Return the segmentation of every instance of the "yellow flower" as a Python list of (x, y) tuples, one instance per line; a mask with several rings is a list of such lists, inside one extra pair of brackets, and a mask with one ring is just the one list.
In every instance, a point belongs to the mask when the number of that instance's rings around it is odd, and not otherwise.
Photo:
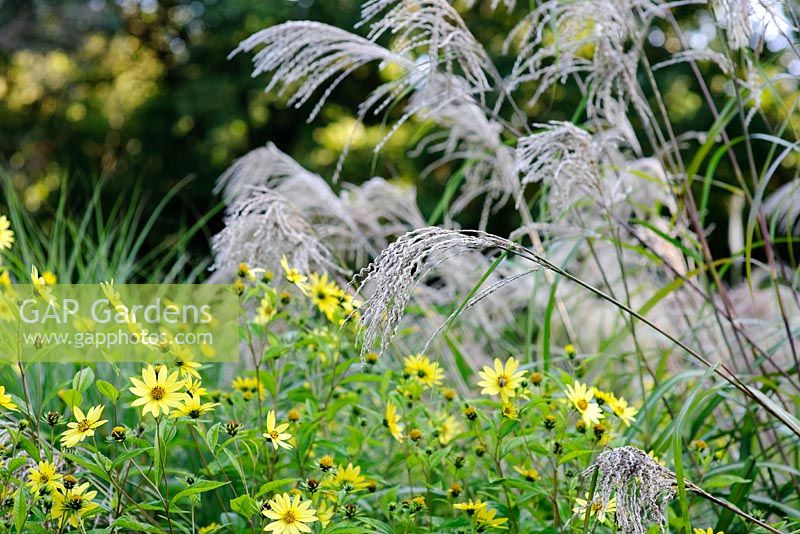
[(404, 358), (405, 374), (426, 387), (430, 388), (441, 384), (444, 377), (444, 371), (439, 367), (438, 363), (431, 362), (429, 358), (421, 354), (416, 354)]
[(336, 486), (349, 492), (362, 489), (368, 486), (366, 480), (361, 474), (361, 470), (360, 466), (353, 466), (352, 463), (348, 463), (347, 467), (342, 467), (342, 464), (338, 465), (335, 477), (334, 476), (333, 482)]
[(47, 302), (52, 302), (53, 300), (52, 289), (49, 287), (45, 278), (39, 275), (38, 269), (34, 266), (32, 266), (31, 275), (31, 281), (33, 286), (34, 294), (40, 297)]
[(14, 242), (14, 232), (10, 228), (10, 223), (7, 217), (4, 215), (0, 217), (0, 251), (4, 249), (11, 249)]
[(538, 470), (531, 468), (529, 469), (522, 466), (514, 466), (514, 470), (521, 474), (526, 480), (531, 482), (533, 481), (540, 480), (541, 476)]
[(507, 403), (509, 398), (517, 396), (515, 390), (520, 384), (525, 374), (525, 371), (517, 371), (519, 364), (515, 358), (511, 357), (506, 361), (505, 366), (497, 357), (494, 361), (494, 370), (486, 365), (479, 374), (482, 379), (477, 385), (483, 388), (480, 394), (495, 395), (499, 395), (503, 402)]
[(10, 275), (8, 271), (3, 271), (1, 272), (0, 273), (0, 286), (7, 288), (8, 288), (12, 285), (12, 281)]
[(276, 311), (271, 296), (265, 295), (260, 301), (259, 305), (256, 310), (256, 316), (253, 321), (255, 324), (264, 325), (268, 324), (276, 314)]
[(604, 392), (600, 390), (595, 387), (592, 388), (594, 397), (603, 403), (610, 405), (617, 400), (613, 393), (608, 392)]
[(598, 424), (603, 417), (603, 413), (599, 406), (595, 402), (591, 402), (594, 396), (594, 388), (589, 388), (576, 380), (572, 386), (568, 385), (565, 392), (568, 399), (582, 416), (585, 423), (588, 425)]
[(199, 419), (201, 415), (207, 412), (213, 411), (214, 407), (218, 406), (218, 403), (201, 403), (199, 395), (193, 396), (186, 394), (181, 404), (179, 404), (174, 412), (170, 414), (169, 418), (188, 417), (195, 419)]
[(295, 534), (312, 532), (311, 528), (306, 525), (312, 523), (319, 520), (316, 515), (316, 511), (311, 507), (311, 501), (301, 501), (301, 495), (295, 495), (293, 499), (288, 493), (277, 495), (269, 502), (269, 508), (263, 512), (266, 517), (273, 520), (263, 530), (277, 534)]
[(38, 492), (44, 489), (44, 493), (52, 493), (62, 486), (60, 481), (64, 475), (58, 473), (53, 463), (45, 461), (40, 461), (37, 467), (31, 468), (28, 474), (28, 482), (27, 484), (32, 492)]
[(264, 386), (254, 377), (243, 377), (239, 376), (233, 380), (232, 385), (233, 388), (242, 394), (245, 400), (250, 400), (258, 393), (259, 398), (263, 400), (266, 393)]
[(639, 412), (634, 408), (629, 406), (626, 400), (620, 397), (619, 399), (614, 399), (610, 406), (614, 412), (622, 421), (627, 428), (633, 421), (635, 415)]
[(196, 370), (202, 367), (200, 363), (192, 361), (189, 357), (184, 356), (182, 357), (176, 357), (174, 361), (175, 366), (180, 373), (180, 376), (184, 377), (188, 377), (192, 376), (196, 378), (200, 379), (200, 373)]
[(518, 417), (518, 412), (517, 407), (513, 404), (509, 403), (505, 403), (502, 407), (501, 412), (502, 417), (512, 420), (516, 420)]
[(316, 513), (323, 529), (327, 527), (331, 520), (333, 516), (334, 512), (333, 507), (323, 500), (319, 504), (317, 508)]
[(339, 309), (340, 302), (343, 292), (334, 282), (328, 280), (328, 275), (324, 273), (321, 276), (313, 272), (310, 276), (310, 281), (305, 287), (306, 292), (312, 301), (320, 311), (324, 313), (329, 320), (333, 319)]
[(84, 415), (81, 409), (77, 406), (73, 406), (72, 409), (76, 422), (72, 422), (68, 423), (68, 430), (62, 433), (61, 438), (61, 442), (62, 446), (70, 448), (75, 447), (78, 443), (83, 441), (86, 437), (90, 437), (94, 435), (94, 429), (95, 429), (107, 422), (107, 420), (99, 420), (105, 407), (100, 404), (89, 409), (88, 413)]
[(293, 448), (291, 444), (287, 442), (292, 436), (291, 434), (285, 432), (289, 426), (288, 422), (276, 426), (276, 416), (274, 410), (270, 410), (267, 416), (267, 432), (262, 435), (273, 447), (275, 451), (280, 447), (289, 450)]
[(0, 386), (0, 406), (13, 411), (19, 411), (17, 404), (13, 403), (10, 395), (5, 392), (5, 386)]
[(46, 272), (42, 273), (42, 277), (47, 285), (53, 285), (57, 283), (57, 276), (53, 273), (49, 271), (44, 271)]
[(78, 528), (82, 521), (83, 517), (99, 507), (93, 500), (96, 495), (97, 491), (85, 491), (90, 487), (88, 482), (63, 492), (58, 491), (53, 494), (53, 503), (51, 513), (52, 519), (58, 519), (61, 527), (68, 521), (73, 528)]
[(185, 384), (187, 394), (192, 397), (199, 397), (207, 395), (207, 388), (203, 387), (200, 380), (195, 380), (188, 378)]
[(157, 370), (151, 365), (142, 370), (142, 381), (135, 377), (129, 379), (135, 386), (128, 389), (138, 398), (131, 403), (131, 407), (144, 406), (141, 415), (145, 416), (151, 412), (155, 418), (161, 414), (168, 415), (172, 408), (178, 408), (185, 394), (178, 391), (183, 388), (185, 381), (177, 379), (180, 372), (176, 371), (169, 375), (165, 366), (159, 366)]
[[(714, 534), (714, 530), (711, 526), (706, 529), (697, 528), (693, 528), (693, 530), (694, 534)], [(720, 531), (719, 531), (715, 534), (724, 534), (724, 532)]]
[[(615, 513), (617, 509), (616, 500), (612, 496), (608, 501), (604, 508), (598, 497), (594, 499), (589, 507), (591, 516), (597, 515), (598, 520), (601, 522), (605, 522), (607, 518), (606, 514), (610, 514)], [(586, 499), (576, 498), (573, 513), (578, 515), (579, 517), (583, 517), (587, 508), (589, 494), (585, 495)]]
[(477, 511), (476, 518), (476, 522), (479, 529), (481, 531), (487, 528), (507, 529), (507, 527), (503, 525), (509, 520), (506, 518), (495, 518), (497, 511), (493, 509), (481, 509)]
[(480, 511), (486, 509), (487, 504), (479, 499), (474, 502), (471, 498), (468, 502), (454, 504), (454, 508), (464, 511), (466, 514), (471, 516)]
[(652, 450), (648, 452), (648, 456), (661, 466), (666, 468), (666, 462), (662, 460), (657, 456), (656, 456)]
[(384, 424), (389, 430), (393, 437), (399, 442), (401, 442), (403, 438), (403, 427), (400, 423), (400, 417), (397, 413), (396, 406), (390, 400), (386, 406)]
[(299, 272), (296, 268), (289, 267), (287, 258), (283, 256), (280, 262), (280, 264), (284, 271), (286, 276), (287, 281), (291, 283), (296, 285), (302, 289), (302, 285), (307, 281), (307, 277)]
[(458, 420), (454, 416), (450, 415), (442, 422), (438, 430), (438, 440), (441, 445), (446, 445), (457, 435), (463, 431), (463, 428)]
[(197, 534), (211, 534), (217, 531), (222, 529), (222, 525), (219, 524), (215, 522), (211, 523), (204, 527), (201, 527), (197, 532)]

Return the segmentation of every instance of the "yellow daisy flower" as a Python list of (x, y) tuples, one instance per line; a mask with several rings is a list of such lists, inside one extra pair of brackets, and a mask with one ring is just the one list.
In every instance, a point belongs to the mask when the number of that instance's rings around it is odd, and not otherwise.
[(617, 417), (619, 417), (627, 428), (634, 421), (634, 417), (639, 411), (634, 408), (629, 406), (626, 400), (620, 397), (619, 399), (614, 399), (610, 406)]
[(4, 215), (0, 217), (0, 250), (7, 249), (11, 249), (14, 242), (14, 232), (10, 228), (10, 222), (7, 217)]
[(287, 258), (283, 256), (280, 262), (280, 264), (284, 271), (286, 276), (287, 281), (291, 283), (296, 285), (302, 289), (303, 284), (307, 281), (307, 277), (298, 270), (289, 266)]
[(588, 387), (576, 380), (573, 385), (566, 386), (565, 393), (568, 399), (582, 416), (587, 426), (591, 425), (598, 424), (603, 417), (603, 413), (599, 406), (595, 402), (591, 402), (594, 396), (594, 389)]
[(530, 468), (530, 469), (523, 466), (514, 466), (514, 470), (523, 476), (526, 480), (531, 482), (536, 481), (541, 479), (541, 476), (537, 469)]
[(199, 395), (191, 396), (186, 394), (181, 404), (179, 404), (174, 412), (170, 414), (169, 418), (187, 417), (194, 419), (199, 419), (202, 414), (213, 411), (214, 407), (218, 406), (218, 403), (201, 403), (200, 397)]
[[(607, 514), (612, 514), (616, 512), (617, 508), (615, 497), (611, 497), (604, 508), (599, 498), (595, 498), (591, 503), (590, 507), (590, 516), (597, 516), (597, 519), (601, 522), (606, 522)], [(589, 494), (585, 494), (586, 499), (576, 498), (573, 513), (578, 515), (579, 517), (583, 517), (587, 508)]]
[(438, 440), (441, 445), (447, 445), (457, 435), (463, 431), (461, 424), (453, 415), (448, 415), (441, 424), (438, 429)]
[(525, 371), (517, 371), (519, 364), (515, 358), (511, 357), (506, 361), (505, 366), (497, 357), (494, 361), (494, 370), (486, 365), (478, 375), (484, 380), (478, 382), (478, 386), (482, 387), (481, 394), (494, 395), (500, 396), (501, 400), (506, 404), (509, 398), (517, 396), (515, 390), (520, 384), (525, 374)]
[(384, 424), (389, 430), (393, 437), (399, 442), (401, 442), (403, 438), (403, 425), (400, 424), (401, 419), (397, 412), (396, 407), (393, 402), (388, 402), (386, 406)]
[(85, 491), (90, 487), (88, 482), (63, 492), (58, 491), (53, 494), (53, 501), (51, 513), (51, 517), (58, 520), (62, 527), (68, 521), (73, 528), (78, 528), (82, 521), (84, 516), (99, 507), (94, 501), (97, 491)]
[(203, 366), (200, 363), (193, 361), (185, 355), (183, 357), (175, 357), (174, 364), (180, 373), (180, 377), (194, 377), (200, 380), (201, 376), (197, 370)]
[(319, 504), (316, 511), (317, 516), (323, 529), (327, 527), (333, 517), (334, 511), (333, 507), (323, 500)]
[(294, 447), (287, 441), (293, 436), (290, 434), (285, 432), (289, 426), (288, 422), (276, 426), (276, 416), (274, 410), (270, 410), (267, 416), (267, 431), (262, 435), (273, 447), (275, 451), (280, 447), (289, 450)]
[(269, 503), (269, 507), (262, 513), (268, 518), (274, 520), (264, 528), (264, 531), (273, 532), (276, 534), (291, 534), (308, 533), (313, 532), (307, 524), (315, 522), (319, 520), (316, 515), (316, 511), (311, 507), (312, 502), (307, 500), (303, 501), (301, 495), (295, 495), (293, 499), (289, 494), (285, 493), (275, 496)]
[(241, 393), (245, 400), (251, 400), (257, 394), (260, 399), (265, 399), (266, 391), (263, 385), (254, 377), (243, 377), (239, 376), (234, 379), (232, 383), (232, 387)]
[(53, 301), (52, 289), (49, 287), (45, 278), (39, 275), (38, 269), (34, 266), (32, 266), (31, 275), (31, 281), (35, 295), (39, 296), (48, 303)]
[(192, 380), (191, 378), (187, 378), (185, 385), (186, 389), (186, 394), (193, 397), (199, 397), (207, 395), (208, 393), (206, 388), (202, 386), (201, 380)]
[(62, 487), (61, 480), (64, 476), (58, 473), (53, 463), (45, 461), (40, 461), (37, 467), (31, 468), (28, 474), (28, 482), (27, 484), (32, 492), (39, 492), (45, 489), (44, 493), (52, 493)]
[(342, 467), (342, 464), (338, 465), (335, 477), (333, 479), (333, 484), (337, 487), (349, 492), (366, 488), (368, 484), (365, 477), (361, 475), (361, 470), (360, 466), (353, 466), (352, 463), (348, 463), (347, 467)]
[(470, 499), (466, 502), (453, 504), (454, 508), (464, 511), (467, 515), (471, 516), (482, 510), (486, 509), (487, 504), (479, 499), (475, 501)]
[(256, 315), (253, 321), (255, 324), (264, 325), (268, 324), (273, 319), (276, 314), (276, 310), (274, 306), (272, 298), (268, 295), (265, 295), (260, 301), (259, 305), (256, 310)]
[(429, 388), (440, 385), (444, 377), (444, 372), (437, 363), (431, 361), (428, 357), (421, 354), (416, 354), (404, 358), (405, 374), (421, 384)]
[(476, 522), (480, 532), (487, 528), (506, 529), (509, 527), (503, 525), (509, 520), (506, 518), (495, 518), (497, 511), (493, 509), (484, 509), (477, 510), (476, 518)]
[(135, 385), (128, 390), (138, 397), (131, 405), (132, 407), (143, 406), (142, 417), (151, 412), (155, 418), (162, 414), (168, 415), (172, 408), (178, 407), (186, 394), (179, 392), (186, 382), (177, 378), (180, 372), (176, 371), (168, 375), (168, 371), (165, 366), (161, 366), (157, 369), (150, 365), (142, 370), (142, 381), (134, 376), (129, 379)]
[(320, 275), (316, 273), (311, 273), (309, 283), (305, 286), (307, 295), (308, 294), (313, 304), (330, 320), (334, 317), (339, 309), (340, 302), (343, 292), (334, 282), (328, 280), (328, 275), (324, 273)]
[(72, 409), (76, 421), (68, 423), (68, 430), (62, 433), (60, 441), (63, 447), (71, 448), (75, 446), (86, 438), (94, 435), (94, 430), (108, 421), (100, 419), (105, 406), (98, 405), (91, 408), (85, 415), (78, 406), (73, 406)]
[(13, 411), (19, 411), (17, 404), (13, 403), (10, 395), (5, 392), (5, 386), (0, 386), (0, 406)]

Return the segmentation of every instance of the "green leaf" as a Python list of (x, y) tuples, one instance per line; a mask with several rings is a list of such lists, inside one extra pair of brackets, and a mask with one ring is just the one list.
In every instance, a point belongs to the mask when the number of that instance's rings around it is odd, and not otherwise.
[(115, 404), (119, 396), (119, 392), (114, 385), (109, 382), (99, 379), (95, 383), (97, 389), (102, 395), (110, 400)]
[(25, 492), (21, 489), (17, 490), (13, 506), (13, 512), (15, 528), (18, 533), (22, 533), (28, 515), (27, 498)]
[(262, 485), (255, 497), (258, 498), (283, 486), (295, 483), (297, 479), (293, 478), (285, 478), (271, 481)]
[(71, 408), (75, 406), (80, 406), (81, 402), (82, 404), (83, 397), (79, 390), (71, 389), (64, 392), (62, 396), (62, 400), (67, 406)]
[(139, 448), (133, 449), (126, 451), (114, 458), (112, 465), (112, 469), (117, 467), (123, 464), (127, 461), (134, 458), (139, 455), (147, 453), (150, 454), (152, 450), (152, 447), (147, 447), (143, 448)]
[(64, 453), (64, 456), (85, 469), (89, 471), (105, 482), (110, 483), (111, 481), (107, 473), (99, 466), (94, 462), (72, 453)]
[(703, 481), (703, 489), (726, 488), (734, 484), (749, 483), (751, 480), (737, 475), (729, 474), (721, 474), (709, 478)]
[(132, 519), (124, 517), (120, 517), (113, 522), (111, 526), (122, 529), (125, 531), (138, 532), (140, 531), (149, 533), (160, 534), (163, 532), (160, 528)]
[(229, 482), (221, 482), (215, 481), (201, 480), (196, 482), (192, 485), (182, 490), (173, 496), (170, 502), (171, 506), (176, 504), (182, 498), (203, 493), (214, 490), (222, 486), (229, 484)]
[(94, 381), (95, 377), (93, 370), (89, 367), (85, 367), (79, 371), (74, 376), (72, 382), (73, 389), (83, 393), (91, 386)]
[(256, 500), (250, 496), (245, 494), (233, 499), (230, 501), (231, 509), (248, 519), (259, 512), (259, 506)]

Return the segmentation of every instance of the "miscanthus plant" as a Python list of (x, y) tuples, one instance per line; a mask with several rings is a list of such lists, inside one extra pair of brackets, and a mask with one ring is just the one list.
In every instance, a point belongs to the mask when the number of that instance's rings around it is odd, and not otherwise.
[[(26, 532), (400, 532), (470, 533), (487, 532), (790, 532), (800, 529), (800, 452), (797, 264), (797, 171), (783, 185), (775, 183), (781, 163), (798, 157), (796, 83), (798, 9), (794, 3), (770, 1), (554, 0), (526, 4), (479, 2), (481, 9), (501, 10), (515, 24), (501, 37), (503, 60), (475, 36), (462, 15), (480, 6), (439, 0), (367, 0), (353, 32), (316, 22), (295, 21), (269, 27), (244, 40), (234, 53), (253, 53), (254, 73), (291, 105), (309, 105), (312, 120), (348, 74), (371, 63), (391, 74), (354, 112), (362, 122), (377, 116), (389, 125), (375, 152), (404, 125), (421, 125), (414, 154), (432, 157), (430, 170), (455, 169), (436, 211), (426, 218), (417, 207), (414, 190), (395, 181), (345, 175), (346, 149), (327, 179), (304, 168), (271, 143), (244, 156), (219, 178), (217, 190), (226, 202), (225, 227), (212, 241), (213, 281), (230, 283), (242, 305), (240, 368), (203, 365), (201, 357), (166, 345), (162, 362), (138, 367), (89, 366), (65, 382), (41, 364), (13, 364), (3, 369), (3, 526)], [(713, 118), (702, 132), (676, 132), (662, 74), (687, 65)], [(4, 292), (29, 279), (39, 298), (50, 298), (56, 273), (41, 273), (16, 256), (14, 227), (0, 217)], [(729, 257), (714, 257), (709, 222), (710, 198), (730, 194)], [(714, 32), (699, 45), (678, 15), (690, 9), (707, 9)], [(579, 93), (580, 104), (559, 121), (540, 116), (554, 93)], [(485, 232), (500, 209), (517, 213), (518, 227), (505, 237)], [(459, 228), (458, 214), (477, 205), (481, 215), (476, 229)], [(649, 57), (646, 42), (669, 39), (668, 56)], [(726, 184), (716, 174), (725, 167), (735, 182)], [(722, 81), (722, 97), (708, 88)], [(752, 149), (766, 142), (766, 157)]]

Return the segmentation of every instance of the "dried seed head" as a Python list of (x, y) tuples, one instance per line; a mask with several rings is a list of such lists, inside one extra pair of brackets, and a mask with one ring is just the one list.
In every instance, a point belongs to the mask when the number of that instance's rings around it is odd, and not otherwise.
[(657, 523), (664, 532), (666, 521), (663, 511), (668, 501), (674, 497), (676, 481), (674, 473), (660, 465), (644, 452), (634, 447), (625, 446), (601, 453), (593, 464), (582, 473), (582, 477), (591, 477), (597, 469), (598, 477), (593, 499), (604, 509), (612, 497), (616, 495), (617, 512), (616, 517), (618, 525), (624, 533), (645, 534), (650, 523)]

